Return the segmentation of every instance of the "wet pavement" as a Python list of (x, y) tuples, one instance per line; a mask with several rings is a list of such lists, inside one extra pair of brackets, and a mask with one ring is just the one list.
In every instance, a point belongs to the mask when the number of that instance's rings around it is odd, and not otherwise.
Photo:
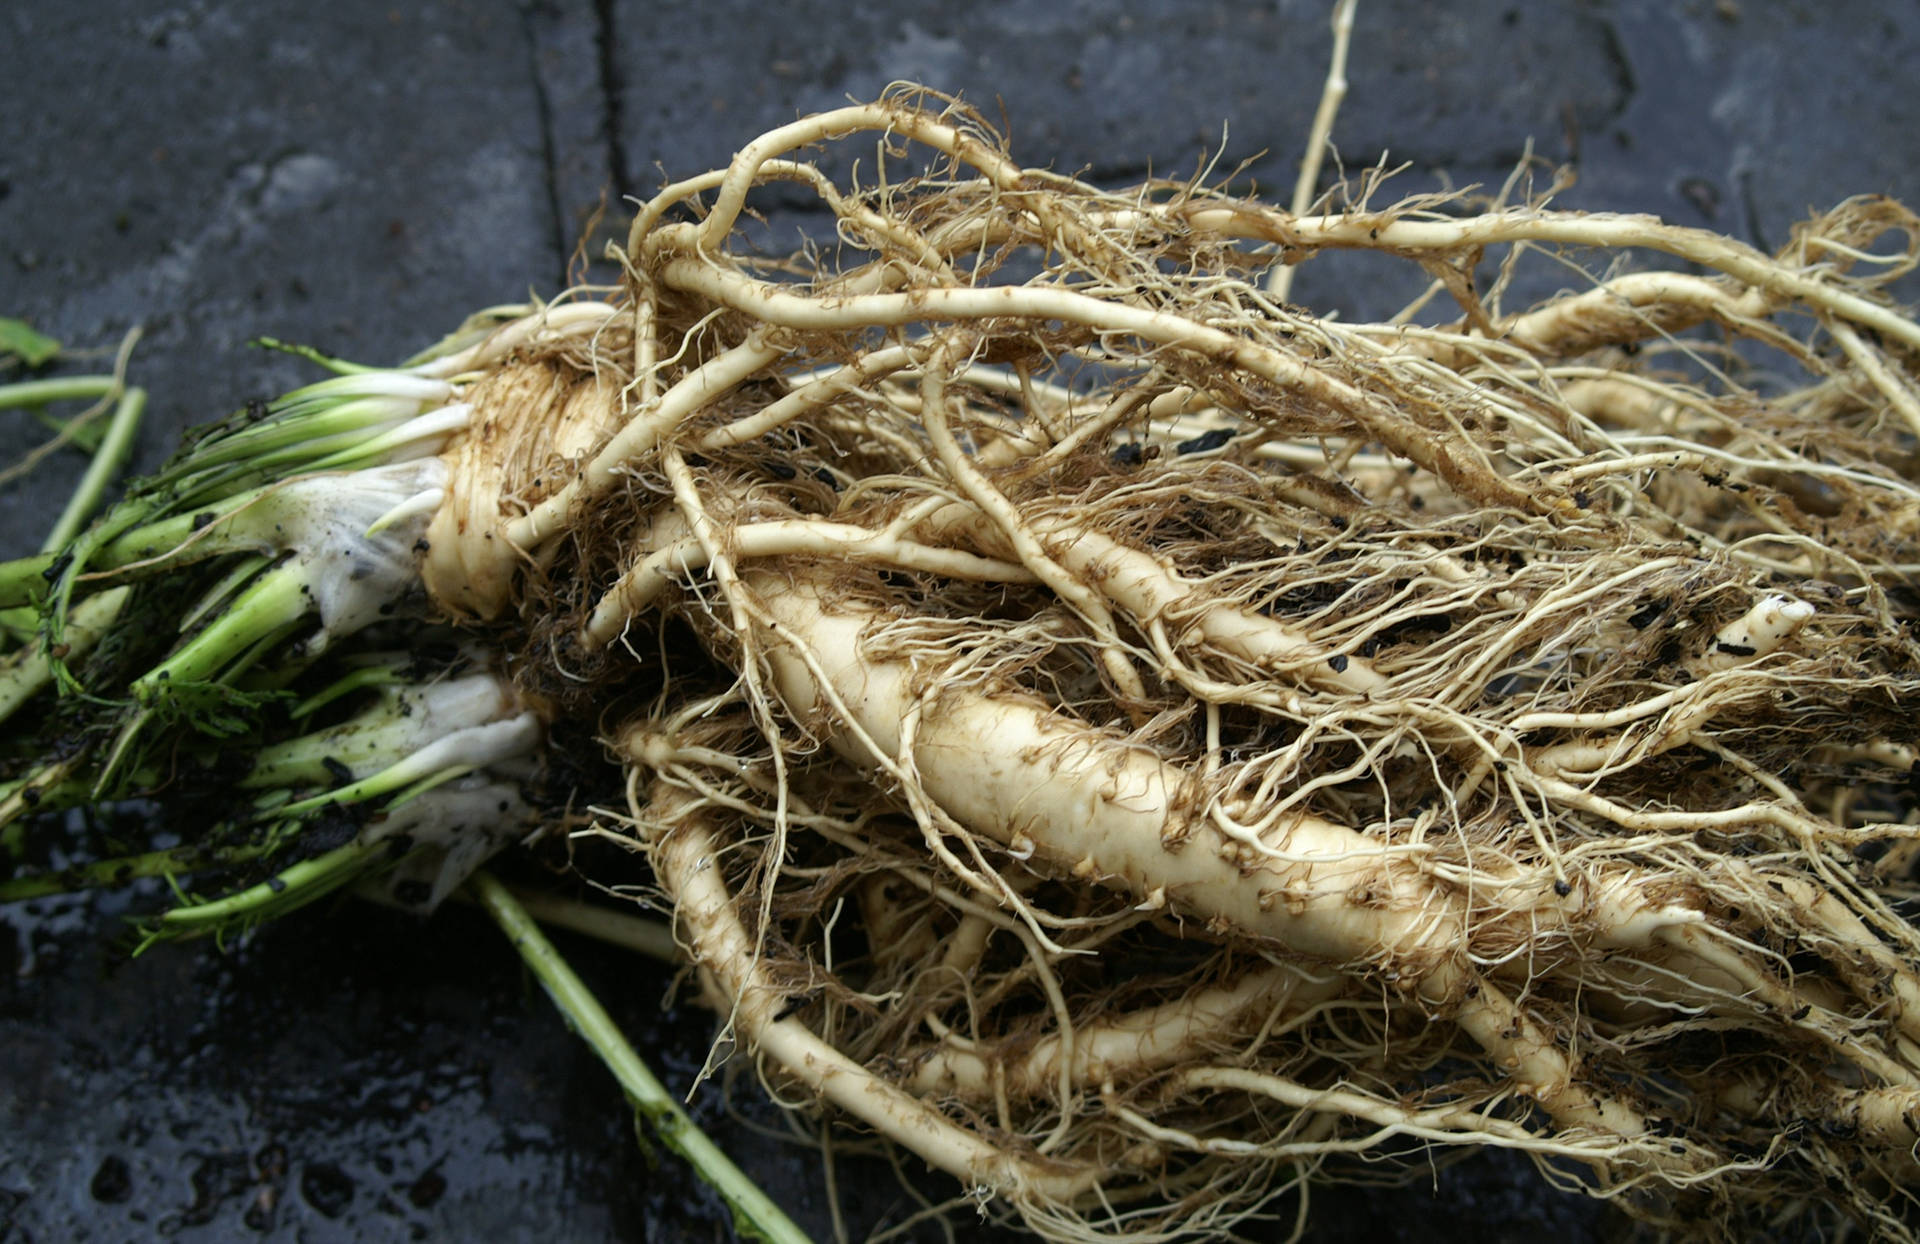
[[(116, 5), (97, 3), (15, 5), (0, 21), (0, 315), (22, 316), (74, 346), (110, 349), (132, 324), (145, 327), (133, 374), (155, 397), (136, 467), (156, 466), (185, 427), (313, 377), (299, 361), (245, 347), (263, 333), (377, 363), (408, 355), (478, 307), (554, 292), (604, 189), (628, 196), (718, 162), (763, 128), (914, 77), (1009, 117), (1017, 157), (1113, 182), (1191, 171), (1224, 141), (1220, 165), (1284, 198), (1324, 71), (1324, 5), (1109, 2), (688, 4), (538, 3)], [(428, 925), (354, 905), (302, 913), (234, 950), (165, 947), (129, 963), (119, 937), (132, 898), (105, 895), (0, 909), (0, 1240), (723, 1239), (728, 1231), (713, 1201), (677, 1169), (649, 1164), (609, 1081), (474, 913), (450, 910)], [(1920, 203), (1919, 8), (1909, 1), (1452, 4), (1363, 0), (1337, 145), (1356, 167), (1388, 148), (1412, 188), (1501, 182), (1525, 148), (1580, 172), (1562, 207), (1648, 211), (1777, 246), (1793, 221), (1849, 192), (1889, 192)], [(1598, 1208), (1546, 1194), (1524, 1162), (1480, 1160), (1407, 1191), (1317, 1194), (1313, 1239), (1613, 1239), (1621, 1228)], [(662, 1010), (671, 978), (655, 966), (567, 942), (610, 1006), (674, 1084), (691, 1084), (711, 1027), (696, 1009)], [(696, 1111), (811, 1231), (827, 1234), (826, 1194), (815, 1151), (773, 1137), (747, 1083), (748, 1121), (730, 1120), (711, 1086), (695, 1096)], [(84, 465), (68, 453), (0, 494), (0, 556), (28, 551)], [(1363, 314), (1396, 305), (1406, 290), (1376, 269), (1327, 261), (1303, 269), (1294, 298)], [(890, 1174), (841, 1173), (852, 1216), (867, 1225), (905, 1212)], [(0, 450), (9, 461), (41, 434), (19, 417), (0, 423)], [(771, 226), (787, 238), (821, 223), (782, 199)]]

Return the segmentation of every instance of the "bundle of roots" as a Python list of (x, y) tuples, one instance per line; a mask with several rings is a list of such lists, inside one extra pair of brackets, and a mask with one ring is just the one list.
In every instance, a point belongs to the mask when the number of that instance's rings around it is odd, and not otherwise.
[[(419, 565), (435, 607), (514, 650), (525, 702), (595, 727), (625, 768), (626, 796), (583, 832), (644, 858), (647, 882), (609, 888), (669, 908), (704, 995), (768, 1084), (950, 1172), (968, 1195), (1055, 1240), (1225, 1234), (1251, 1214), (1289, 1212), (1306, 1184), (1489, 1145), (1530, 1153), (1544, 1174), (1663, 1222), (1730, 1231), (1806, 1212), (1913, 1239), (1920, 1130), (1920, 932), (1914, 924), (1920, 620), (1920, 329), (1886, 289), (1914, 267), (1920, 221), (1893, 201), (1855, 198), (1804, 224), (1778, 255), (1646, 217), (1569, 214), (1517, 196), (1388, 199), (1372, 180), (1301, 216), (1190, 179), (1113, 192), (1015, 164), (982, 121), (952, 101), (907, 90), (769, 132), (717, 172), (667, 187), (634, 221), (617, 290), (579, 290), (417, 369), (455, 382), (472, 417), (449, 442)], [(1265, 272), (1342, 249), (1422, 269), (1429, 294), (1386, 323), (1324, 317), (1267, 293)], [(756, 190), (777, 183), (832, 212), (838, 238), (775, 261), (742, 240)], [(1516, 290), (1562, 288), (1520, 309)]]

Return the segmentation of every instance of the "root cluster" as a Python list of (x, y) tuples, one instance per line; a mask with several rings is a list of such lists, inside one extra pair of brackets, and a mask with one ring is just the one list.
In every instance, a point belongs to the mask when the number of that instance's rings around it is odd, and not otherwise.
[[(558, 305), (457, 362), (538, 379), (469, 433), (499, 467), (466, 473), (432, 542), (441, 598), (464, 614), (526, 619), (543, 692), (593, 712), (629, 769), (628, 805), (594, 831), (645, 854), (710, 1001), (777, 1093), (817, 1104), (960, 1178), (962, 1192), (1057, 1239), (1224, 1233), (1251, 1213), (1291, 1213), (1304, 1185), (1489, 1144), (1531, 1153), (1544, 1173), (1665, 1222), (1732, 1230), (1798, 1212), (1843, 1216), (1886, 1238), (1913, 1238), (1920, 1103), (1920, 936), (1912, 922), (1920, 664), (1920, 330), (1886, 291), (1915, 265), (1916, 217), (1886, 199), (1853, 199), (1804, 224), (1779, 255), (1645, 217), (1562, 214), (1535, 200), (1391, 197), (1372, 180), (1302, 217), (1191, 179), (1114, 192), (1016, 165), (977, 116), (925, 92), (905, 91), (763, 135), (720, 171), (667, 188), (635, 221), (619, 290)], [(1422, 267), (1431, 295), (1387, 323), (1353, 323), (1269, 298), (1262, 274), (1339, 248)], [(837, 220), (837, 242), (771, 261), (738, 240), (755, 191), (778, 182), (815, 195)], [(852, 184), (831, 184), (806, 153), (828, 141), (851, 149)]]

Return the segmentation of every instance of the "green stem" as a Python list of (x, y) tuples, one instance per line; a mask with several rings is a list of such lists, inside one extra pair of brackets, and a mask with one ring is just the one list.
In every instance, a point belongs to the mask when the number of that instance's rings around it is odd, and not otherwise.
[(737, 1234), (781, 1244), (809, 1244), (806, 1235), (704, 1134), (633, 1049), (587, 986), (572, 970), (517, 899), (484, 869), (473, 874), (468, 884), (547, 991), (552, 1001), (613, 1073), (635, 1108), (666, 1146), (686, 1159), (731, 1207)]
[(89, 785), (84, 778), (72, 776), (79, 766), (69, 761), (57, 761), (36, 768), (27, 775), (0, 782), (0, 824), (10, 829), (24, 817), (67, 811), (89, 802)]
[(543, 925), (562, 929), (641, 954), (660, 962), (678, 964), (684, 962), (668, 923), (577, 900), (511, 887), (510, 892), (532, 918)]
[(74, 376), (17, 382), (0, 387), (0, 409), (35, 406), (66, 400), (97, 399), (112, 392), (118, 382), (113, 376)]
[[(665, 964), (684, 966), (684, 959), (667, 922), (629, 914), (591, 903), (516, 886), (507, 886), (508, 892), (538, 924), (588, 937), (607, 945), (637, 953)], [(354, 896), (375, 905), (416, 915), (418, 909), (398, 902), (377, 883), (357, 886)], [(464, 887), (449, 897), (452, 902), (481, 907), (482, 900), (471, 887)]]
[(138, 575), (150, 575), (239, 550), (257, 551), (265, 542), (261, 529), (270, 529), (277, 512), (268, 510), (257, 513), (255, 503), (272, 490), (269, 486), (242, 492), (222, 499), (217, 510), (199, 509), (155, 520), (133, 529), (100, 546), (88, 563), (93, 573), (121, 570), (138, 562)]
[(289, 710), (289, 716), (297, 721), (312, 715), (322, 708), (344, 696), (365, 688), (389, 686), (405, 682), (399, 666), (385, 662), (357, 669), (303, 700)]
[(165, 695), (167, 682), (203, 682), (249, 650), (260, 637), (280, 632), (309, 612), (312, 598), (306, 593), (305, 567), (297, 563), (269, 572), (243, 590), (237, 599), (178, 652), (135, 682), (132, 689), (140, 703), (151, 703), (155, 697)]
[(16, 862), (24, 855), (26, 846), (26, 819), (41, 813), (62, 811), (87, 801), (91, 783), (73, 777), (79, 758), (71, 757), (42, 765), (24, 777), (16, 778), (0, 784), (0, 857)]
[[(0, 661), (0, 721), (9, 720), (18, 708), (52, 681), (52, 667), (43, 642), (36, 636), (24, 647)], [(125, 604), (130, 589), (119, 587), (89, 597), (73, 610), (67, 632), (67, 659), (77, 661), (95, 646), (111, 626)]]
[(154, 480), (161, 487), (208, 475), (217, 468), (279, 460), (303, 461), (367, 436), (369, 428), (383, 430), (409, 417), (396, 401), (361, 396), (299, 401), (292, 395), (277, 403), (270, 418), (210, 437), (185, 457), (167, 466)]
[(96, 508), (103, 494), (122, 468), (132, 448), (134, 436), (146, 407), (147, 396), (143, 389), (133, 388), (122, 394), (101, 443), (94, 453), (90, 466), (42, 546), (42, 552), (57, 552), (73, 538)]
[(221, 466), (244, 468), (246, 473), (276, 480), (309, 468), (323, 458), (352, 449), (404, 422), (404, 417), (368, 402), (346, 404), (327, 412), (260, 426), (255, 437), (236, 436), (194, 461), (199, 470)]
[(230, 711), (258, 706), (264, 696), (232, 686), (232, 681), (292, 633), (311, 608), (303, 566), (294, 563), (269, 570), (244, 587), (224, 610), (166, 660), (134, 681), (129, 688), (136, 708), (124, 718), (100, 768), (94, 789), (97, 798), (110, 798), (125, 769), (138, 756), (138, 745), (149, 725), (184, 717), (204, 732), (229, 735), (239, 728)]
[(392, 860), (388, 845), (354, 842), (291, 866), (267, 881), (219, 899), (177, 907), (161, 915), (157, 924), (163, 935), (184, 936), (221, 930), (236, 924), (257, 924), (285, 914), (347, 884), (371, 869)]
[[(78, 487), (41, 546), (42, 555), (56, 555), (77, 534), (130, 454), (135, 433), (146, 407), (146, 392), (136, 388), (122, 393), (104, 437)], [(37, 611), (20, 604), (0, 611), (0, 622), (24, 634), (31, 631), (38, 623)], [(0, 387), (0, 406), (5, 406), (17, 390), (38, 384), (61, 385), (61, 380)], [(88, 389), (104, 382), (108, 393), (112, 388), (112, 378), (85, 377)], [(55, 396), (93, 396), (92, 392), (61, 393)], [(19, 563), (6, 563), (6, 567), (24, 571), (29, 568)], [(32, 589), (32, 579), (27, 579), (27, 591)]]
[(387, 807), (396, 808), (436, 787), (473, 772), (473, 765), (456, 764), (429, 771), (424, 770), (421, 760), (424, 749), (404, 756), (387, 767), (367, 777), (286, 805), (281, 811), (287, 815), (305, 814), (334, 804), (345, 805), (361, 803), (398, 791)]
[(99, 860), (89, 864), (0, 882), (0, 904), (69, 893), (87, 889), (121, 885), (137, 879), (170, 875), (243, 862), (257, 854), (255, 850), (236, 848), (212, 859), (197, 847), (178, 847), (136, 855)]
[(44, 553), (0, 563), (0, 608), (16, 608), (24, 606), (36, 606), (45, 599), (49, 589), (46, 573), (55, 563), (54, 555)]
[(263, 335), (252, 340), (251, 344), (258, 347), (290, 354), (310, 361), (338, 375), (359, 374), (383, 370), (377, 367), (352, 363), (323, 353), (314, 347)]

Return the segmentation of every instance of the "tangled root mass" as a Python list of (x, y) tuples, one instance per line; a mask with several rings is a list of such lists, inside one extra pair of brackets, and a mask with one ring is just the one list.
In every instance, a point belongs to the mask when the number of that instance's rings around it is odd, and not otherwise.
[[(1544, 1173), (1666, 1222), (1736, 1232), (1796, 1207), (1911, 1239), (1920, 1099), (1920, 937), (1912, 923), (1920, 599), (1919, 330), (1886, 290), (1915, 264), (1916, 218), (1892, 201), (1855, 198), (1805, 223), (1777, 256), (1648, 218), (1557, 213), (1543, 203), (1390, 197), (1369, 183), (1321, 216), (1295, 216), (1192, 180), (1112, 191), (1017, 166), (974, 114), (925, 92), (905, 92), (767, 134), (714, 174), (670, 187), (636, 221), (611, 311), (582, 331), (530, 335), (503, 366), (542, 368), (539, 451), (519, 454), (461, 511), (533, 560), (533, 574), (457, 577), (520, 586), (458, 608), (524, 618), (549, 690), (595, 712), (629, 768), (628, 810), (596, 831), (646, 854), (712, 1001), (780, 1093), (813, 1098), (962, 1178), (966, 1190), (1055, 1239), (1221, 1233), (1304, 1183), (1488, 1143), (1530, 1152)], [(1268, 297), (1262, 272), (1340, 248), (1422, 267), (1432, 296), (1389, 322), (1350, 322)], [(741, 214), (766, 184), (797, 183), (835, 213), (837, 245), (770, 262), (738, 242)], [(867, 179), (834, 185), (806, 153), (823, 141), (853, 145)], [(648, 694), (611, 713), (595, 694), (639, 662)], [(1566, 288), (1524, 307), (1516, 290)]]

